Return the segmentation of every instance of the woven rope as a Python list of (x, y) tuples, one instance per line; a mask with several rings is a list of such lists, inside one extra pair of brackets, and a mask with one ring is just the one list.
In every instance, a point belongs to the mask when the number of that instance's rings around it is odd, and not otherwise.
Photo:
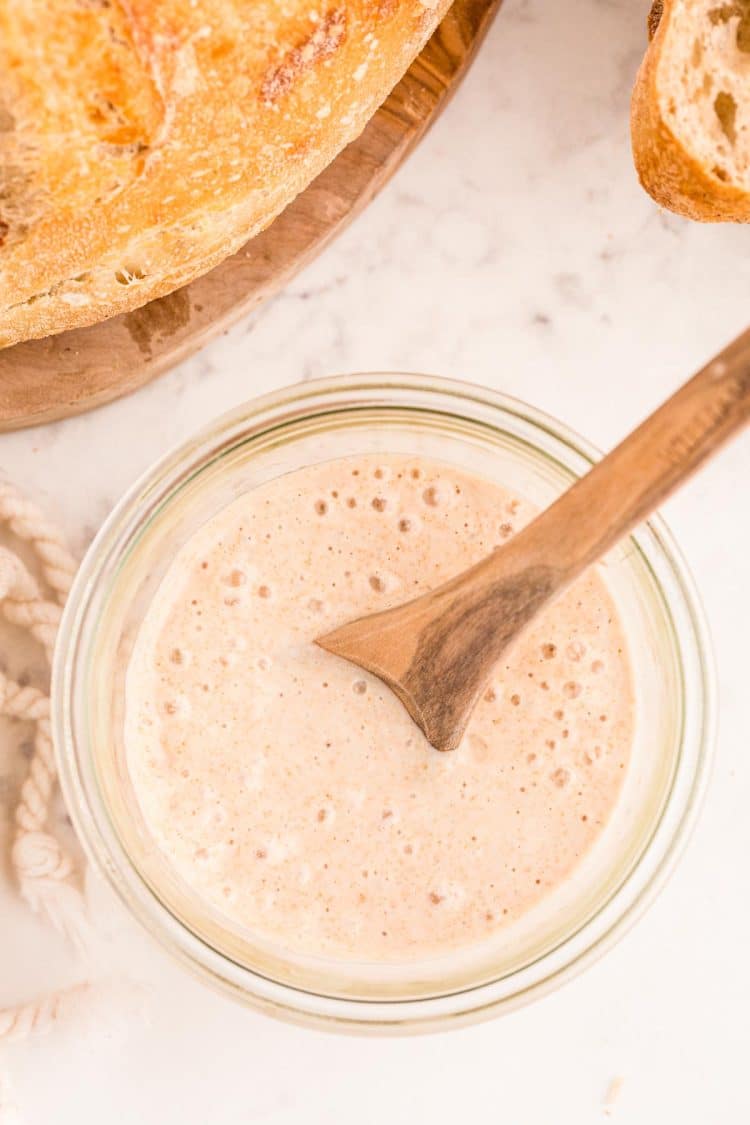
[(28, 1004), (0, 1010), (0, 1042), (9, 1042), (25, 1038), (33, 1034), (38, 1035), (50, 1032), (61, 1016), (76, 1008), (82, 996), (88, 991), (90, 986), (84, 982), (69, 988), (44, 996)]
[(16, 537), (31, 544), (40, 563), (45, 580), (61, 605), (65, 602), (77, 569), (77, 564), (65, 545), (62, 537), (34, 504), (23, 497), (8, 483), (0, 481), (0, 522), (5, 523)]
[[(0, 714), (35, 724), (33, 754), (16, 809), (11, 859), (20, 892), (34, 911), (49, 922), (80, 948), (88, 935), (84, 899), (76, 883), (74, 861), (47, 828), (56, 774), (50, 723), (50, 704), (48, 696), (37, 688), (19, 684), (0, 672)], [(58, 532), (32, 503), (18, 494), (9, 484), (0, 482), (0, 523), (31, 547), (52, 598), (46, 596), (21, 559), (7, 548), (0, 548), (0, 611), (10, 623), (27, 631), (39, 642), (50, 662), (62, 607), (77, 566)], [(0, 1042), (47, 1030), (88, 986), (80, 985), (26, 1004), (0, 1010)]]

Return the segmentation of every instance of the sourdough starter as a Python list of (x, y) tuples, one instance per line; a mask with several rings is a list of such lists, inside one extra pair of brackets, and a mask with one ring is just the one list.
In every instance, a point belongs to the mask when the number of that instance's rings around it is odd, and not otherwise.
[(209, 904), (258, 937), (300, 952), (350, 959), (398, 961), (442, 953), (480, 941), (521, 915), (566, 879), (602, 829), (618, 797), (633, 735), (634, 705), (624, 634), (602, 575), (594, 569), (537, 620), (498, 668), (456, 752), (440, 753), (431, 748), (392, 693), (375, 678), (314, 645), (314, 637), (350, 619), (415, 596), (456, 574), (504, 542), (534, 514), (531, 506), (489, 481), (439, 463), (391, 455), (342, 459), (299, 470), (250, 491), (209, 521), (176, 557), (143, 622), (127, 673), (127, 764), (147, 828), (180, 877)]

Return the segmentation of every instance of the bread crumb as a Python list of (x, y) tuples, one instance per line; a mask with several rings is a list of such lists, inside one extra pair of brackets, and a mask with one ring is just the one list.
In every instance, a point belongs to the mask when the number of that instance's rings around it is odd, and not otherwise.
[(603, 1108), (605, 1116), (612, 1116), (616, 1103), (619, 1099), (624, 1083), (624, 1078), (619, 1075), (612, 1077), (609, 1083), (604, 1097)]

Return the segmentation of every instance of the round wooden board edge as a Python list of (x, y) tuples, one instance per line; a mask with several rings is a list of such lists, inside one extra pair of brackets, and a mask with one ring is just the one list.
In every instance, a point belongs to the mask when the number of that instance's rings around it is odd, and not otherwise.
[(358, 138), (347, 147), (267, 229), (210, 272), (177, 291), (133, 311), (96, 325), (0, 350), (0, 431), (8, 431), (58, 420), (93, 408), (136, 390), (187, 357), (282, 288), (366, 207), (393, 175), (440, 114), (468, 70), (503, 0), (456, 0), (435, 33)]

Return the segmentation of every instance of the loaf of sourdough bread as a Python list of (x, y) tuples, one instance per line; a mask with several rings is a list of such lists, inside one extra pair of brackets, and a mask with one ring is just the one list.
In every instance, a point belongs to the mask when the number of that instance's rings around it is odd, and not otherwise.
[(750, 221), (750, 0), (655, 0), (649, 21), (651, 42), (638, 75), (632, 101), (632, 139), (636, 167), (643, 186), (661, 205), (689, 218), (706, 221)]
[(445, 0), (0, 0), (0, 346), (92, 323), (132, 309), (181, 286), (214, 266), (266, 226), (360, 131), (417, 54), (449, 6)]

